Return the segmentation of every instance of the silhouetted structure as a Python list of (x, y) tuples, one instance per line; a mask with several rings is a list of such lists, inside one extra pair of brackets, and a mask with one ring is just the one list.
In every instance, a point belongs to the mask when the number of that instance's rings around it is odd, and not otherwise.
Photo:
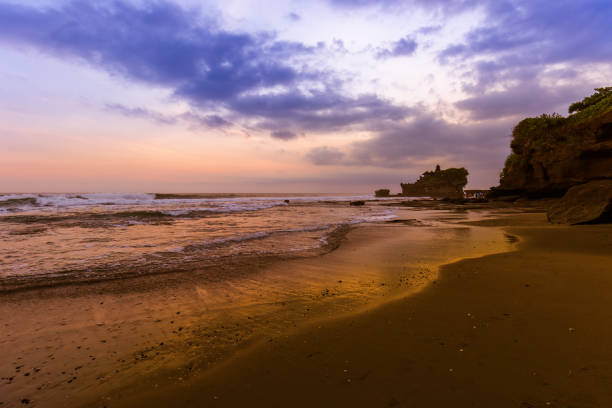
[(402, 195), (414, 197), (421, 197), (425, 196), (435, 198), (463, 199), (464, 195), (463, 189), (467, 183), (468, 171), (464, 168), (450, 168), (443, 170), (437, 165), (435, 171), (427, 171), (421, 175), (419, 179), (414, 183), (401, 183)]

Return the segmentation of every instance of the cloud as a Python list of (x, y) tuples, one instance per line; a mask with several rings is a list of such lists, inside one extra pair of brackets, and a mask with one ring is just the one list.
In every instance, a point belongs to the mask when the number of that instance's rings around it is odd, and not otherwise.
[(468, 32), (464, 40), (449, 46), (440, 52), (439, 59), (444, 65), (462, 66), (466, 73), (463, 79), (463, 90), (473, 96), (458, 103), (457, 107), (471, 111), (473, 119), (483, 119), (501, 117), (508, 115), (547, 111), (578, 98), (595, 85), (589, 77), (575, 78), (573, 86), (561, 85), (568, 75), (576, 75), (576, 70), (594, 63), (610, 65), (612, 52), (612, 2), (599, 0), (546, 2), (542, 0), (530, 1), (523, 0), (511, 2), (485, 2), (486, 22)]
[(432, 34), (438, 32), (443, 28), (442, 25), (429, 25), (431, 26), (426, 26), (419, 28), (416, 32), (416, 33), (426, 35)]
[[(257, 127), (274, 131), (279, 128), (278, 121), (283, 121), (283, 126), (300, 131), (316, 129), (327, 130), (324, 126), (364, 125), (380, 117), (400, 119), (403, 109), (385, 100), (372, 96), (350, 97), (343, 96), (342, 83), (334, 73), (311, 67), (299, 58), (314, 55), (323, 45), (312, 47), (296, 42), (278, 41), (272, 33), (234, 33), (220, 29), (214, 20), (203, 17), (195, 10), (189, 10), (163, 0), (143, 3), (114, 0), (95, 2), (74, 0), (52, 8), (41, 8), (12, 4), (0, 4), (0, 42), (31, 47), (58, 57), (82, 62), (130, 80), (169, 89), (176, 98), (189, 102), (209, 127), (227, 125), (211, 112), (221, 109), (230, 112), (234, 118), (257, 123)], [(160, 123), (167, 119), (145, 111), (124, 111), (123, 114), (151, 119)]]
[(314, 91), (307, 95), (295, 93), (277, 95), (251, 96), (242, 98), (235, 107), (237, 111), (252, 116), (267, 118), (257, 124), (262, 129), (275, 129), (281, 127), (295, 127), (309, 132), (338, 130), (353, 126), (364, 128), (372, 128), (377, 123), (387, 121), (400, 121), (412, 114), (413, 110), (407, 107), (397, 106), (386, 100), (372, 94), (367, 94), (356, 97), (346, 97), (336, 93)]
[(130, 107), (120, 104), (106, 104), (105, 110), (128, 117), (150, 120), (156, 123), (166, 125), (173, 125), (180, 122), (184, 122), (195, 128), (223, 128), (231, 126), (233, 124), (218, 115), (203, 115), (192, 112), (187, 112), (176, 115), (167, 115), (144, 108), (140, 107)]
[(525, 80), (517, 85), (503, 90), (489, 92), (467, 98), (456, 103), (455, 106), (470, 113), (470, 117), (475, 120), (496, 119), (511, 116), (539, 115), (543, 113), (550, 113), (551, 109), (563, 113), (567, 108), (567, 101), (580, 99), (584, 93), (582, 87), (572, 86), (543, 87), (536, 81)]
[(400, 168), (413, 167), (420, 163), (438, 160), (451, 165), (465, 165), (469, 168), (476, 163), (494, 168), (501, 167), (509, 151), (510, 134), (513, 124), (512, 120), (466, 124), (449, 122), (436, 117), (427, 111), (423, 111), (412, 120), (404, 123), (393, 123), (374, 134), (370, 139), (354, 142), (341, 150), (324, 146), (312, 149), (307, 155), (308, 161), (318, 165), (368, 166), (383, 168)]
[[(612, 17), (612, 4), (606, 0), (586, 0), (579, 2), (564, 0), (552, 3), (544, 0), (525, 0), (513, 2), (489, 2), (486, 8), (487, 15), (486, 24), (478, 27), (469, 32), (464, 42), (450, 46), (441, 53), (442, 58), (456, 57), (467, 58), (490, 53), (496, 56), (519, 51), (526, 57), (515, 60), (523, 64), (538, 64), (574, 60), (589, 62), (598, 61), (609, 62), (612, 51), (612, 45), (609, 40), (612, 35), (612, 26), (609, 22)], [(538, 52), (530, 54), (529, 50)]]
[(301, 20), (301, 16), (298, 14), (294, 12), (292, 12), (287, 15), (287, 18), (295, 22), (299, 21)]
[(340, 8), (349, 9), (374, 8), (391, 9), (396, 9), (409, 10), (415, 7), (419, 7), (425, 10), (429, 10), (437, 13), (450, 14), (461, 12), (467, 8), (478, 6), (481, 2), (474, 0), (326, 0), (332, 5)]
[(310, 150), (306, 156), (307, 160), (316, 165), (342, 167), (349, 171), (362, 172), (362, 168), (366, 167), (376, 171), (389, 171), (399, 175), (395, 181), (414, 181), (422, 172), (439, 164), (443, 167), (466, 167), (470, 173), (470, 186), (477, 188), (487, 188), (498, 183), (498, 175), (509, 152), (511, 130), (515, 123), (513, 120), (488, 121), (477, 123), (452, 123), (436, 117), (431, 112), (423, 111), (412, 120), (402, 123), (393, 123), (374, 134), (369, 139), (353, 142), (342, 148), (331, 148), (323, 146)]
[(342, 164), (341, 161), (345, 155), (339, 149), (331, 147), (326, 146), (322, 146), (311, 149), (306, 155), (307, 160), (314, 164), (319, 165), (327, 165)]
[(169, 125), (178, 123), (178, 118), (172, 116), (166, 115), (143, 108), (139, 107), (128, 107), (124, 105), (118, 104), (108, 104), (105, 106), (105, 110), (122, 115), (127, 117), (136, 118), (146, 119), (161, 124)]
[(383, 59), (393, 57), (400, 57), (409, 56), (413, 55), (417, 48), (417, 42), (413, 39), (407, 36), (399, 40), (392, 43), (391, 48), (387, 49), (382, 49), (377, 52), (376, 57), (379, 59)]
[(297, 134), (288, 130), (277, 130), (271, 132), (270, 135), (273, 138), (281, 140), (289, 140), (297, 138), (298, 136)]
[(187, 112), (179, 115), (179, 117), (182, 119), (192, 123), (192, 125), (198, 125), (202, 127), (213, 128), (224, 128), (228, 127), (232, 125), (232, 123), (222, 118), (221, 116), (213, 114), (211, 115), (201, 115), (191, 112)]

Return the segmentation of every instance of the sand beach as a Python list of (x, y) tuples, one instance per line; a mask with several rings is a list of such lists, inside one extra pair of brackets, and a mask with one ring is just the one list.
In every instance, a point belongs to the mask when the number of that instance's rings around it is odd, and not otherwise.
[(489, 406), (605, 406), (609, 399), (606, 385), (612, 373), (609, 344), (612, 315), (607, 294), (612, 284), (609, 274), (612, 232), (608, 225), (558, 226), (547, 224), (545, 214), (536, 210), (499, 209), (490, 211), (421, 211), (418, 220), (405, 217), (387, 222), (356, 225), (339, 235), (333, 250), (303, 257), (246, 258), (221, 270), (184, 271), (133, 278), (7, 292), (2, 295), (1, 311), (7, 335), (2, 339), (2, 384), (3, 406), (290, 406)]

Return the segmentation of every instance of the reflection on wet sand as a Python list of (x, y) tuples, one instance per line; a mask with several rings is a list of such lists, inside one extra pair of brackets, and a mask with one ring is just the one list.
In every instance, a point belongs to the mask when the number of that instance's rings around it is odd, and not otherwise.
[[(3, 297), (1, 314), (8, 317), (3, 323), (8, 334), (0, 344), (3, 352), (15, 357), (5, 361), (0, 369), (4, 376), (3, 393), (7, 400), (14, 401), (26, 395), (30, 400), (63, 401), (68, 405), (88, 401), (95, 395), (102, 395), (146, 378), (152, 381), (161, 378), (178, 382), (216, 366), (249, 345), (268, 340), (309, 322), (343, 316), (417, 290), (437, 280), (438, 265), (459, 259), (512, 249), (501, 230), (438, 221), (439, 212), (400, 210), (399, 219), (419, 219), (418, 226), (395, 223), (363, 224), (352, 227), (337, 250), (318, 256), (298, 256), (293, 258), (252, 256), (234, 257), (233, 261), (204, 269), (81, 285), (7, 293)], [(455, 222), (482, 218), (483, 214), (465, 213), (446, 213)]]

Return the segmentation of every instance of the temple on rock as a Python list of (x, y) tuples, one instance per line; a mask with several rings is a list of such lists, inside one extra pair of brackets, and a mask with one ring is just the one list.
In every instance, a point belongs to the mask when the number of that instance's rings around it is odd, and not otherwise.
[(419, 179), (414, 183), (401, 183), (402, 193), (403, 196), (460, 199), (464, 198), (464, 193), (463, 189), (467, 183), (468, 171), (464, 168), (450, 168), (443, 170), (437, 165), (435, 171), (427, 171), (421, 175)]

